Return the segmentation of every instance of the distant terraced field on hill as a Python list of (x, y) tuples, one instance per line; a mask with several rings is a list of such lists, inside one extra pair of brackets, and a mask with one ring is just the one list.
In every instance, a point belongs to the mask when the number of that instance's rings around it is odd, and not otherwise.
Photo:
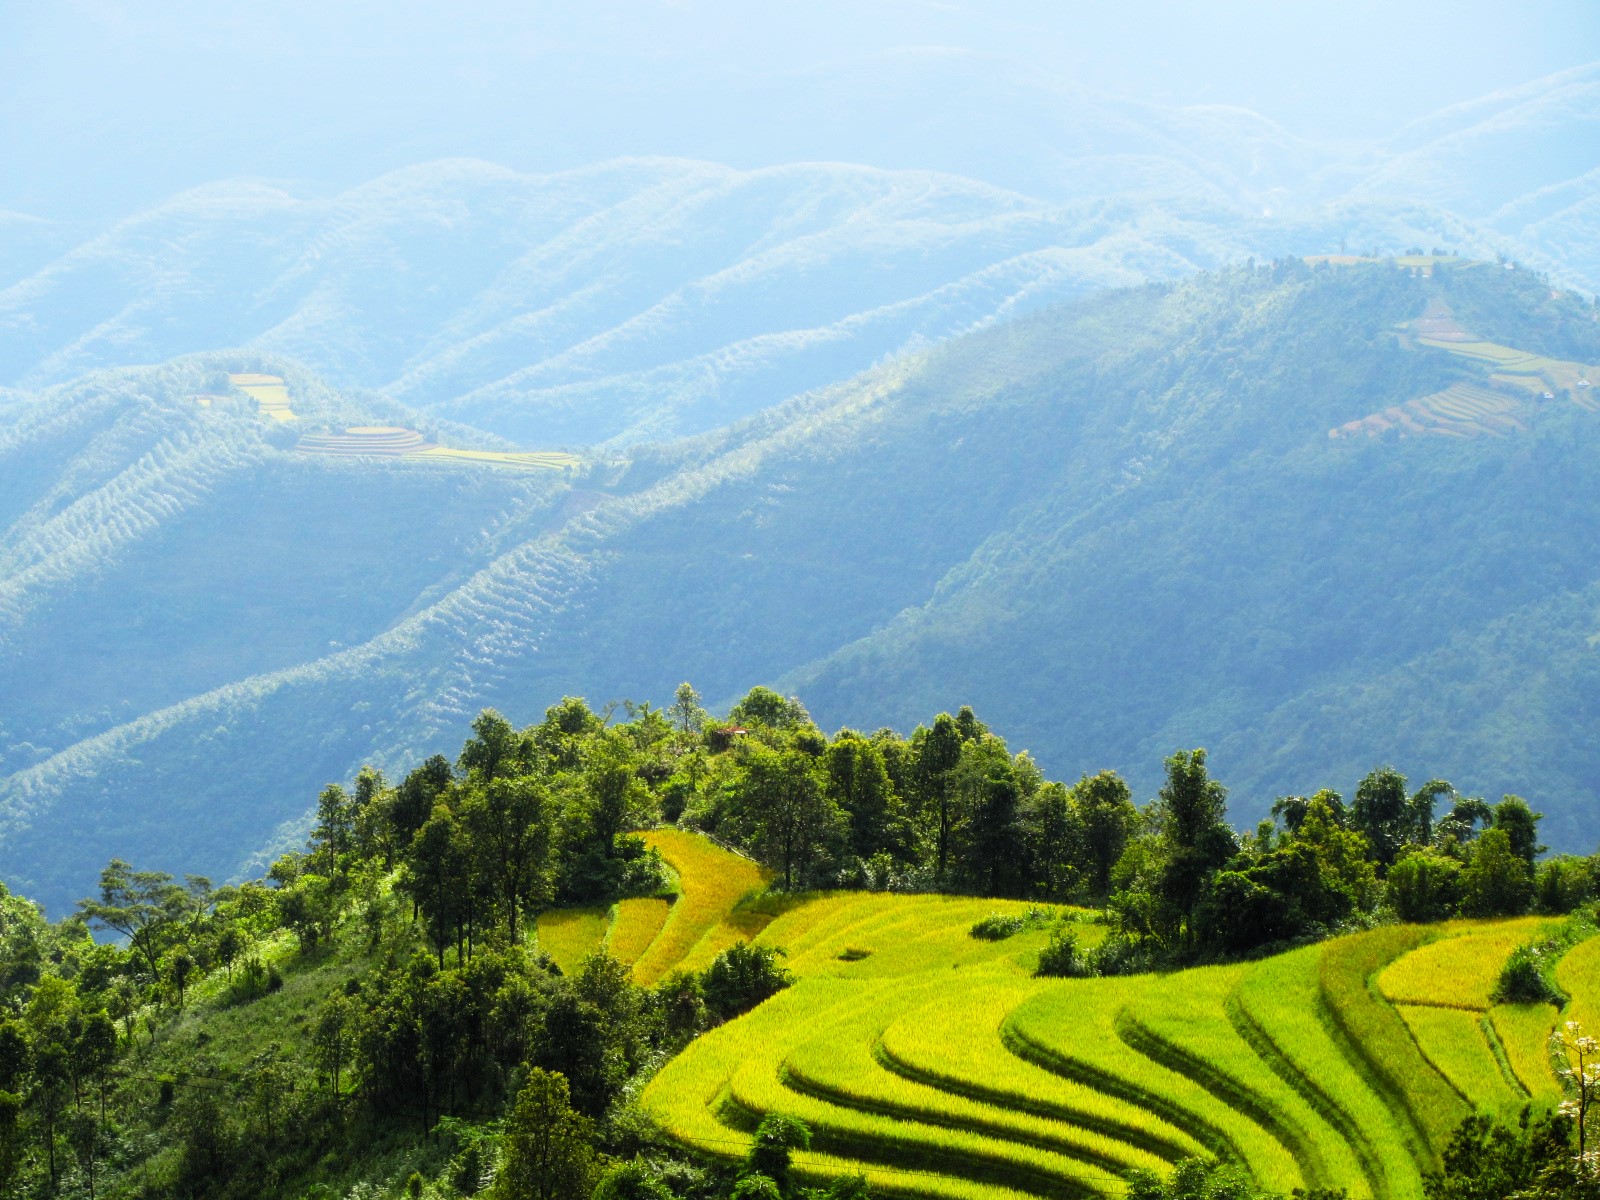
[(377, 457), (410, 458), (540, 470), (561, 470), (580, 465), (582, 460), (575, 455), (552, 451), (485, 451), (447, 447), (428, 441), (417, 430), (395, 426), (351, 426), (338, 433), (312, 433), (302, 436), (295, 449), (300, 453), (346, 457)]
[[(1330, 439), (1396, 433), (1401, 436), (1433, 434), (1454, 437), (1498, 436), (1527, 431), (1534, 406), (1562, 398), (1590, 411), (1600, 412), (1600, 401), (1593, 396), (1592, 378), (1600, 377), (1600, 368), (1546, 356), (1485, 340), (1463, 328), (1444, 299), (1434, 295), (1421, 315), (1401, 326), (1413, 346), (1445, 352), (1489, 371), (1481, 383), (1463, 382), (1329, 429)], [(1398, 259), (1396, 263), (1417, 265), (1420, 260)]]
[[(837, 893), (796, 904), (766, 923), (754, 942), (782, 950), (797, 982), (753, 1012), (701, 1037), (650, 1082), (642, 1106), (674, 1140), (726, 1161), (741, 1157), (760, 1118), (776, 1112), (804, 1120), (813, 1140), (795, 1164), (812, 1181), (858, 1172), (883, 1193), (992, 1200), (1021, 1195), (1120, 1195), (1131, 1168), (1165, 1169), (1188, 1155), (1235, 1161), (1265, 1189), (1342, 1188), (1358, 1199), (1420, 1200), (1422, 1180), (1460, 1119), (1476, 1109), (1502, 1115), (1559, 1098), (1545, 1042), (1558, 1017), (1553, 1005), (1494, 1005), (1489, 993), (1510, 949), (1539, 935), (1544, 919), (1385, 927), (1259, 961), (1137, 977), (1053, 980), (1031, 976), (1047, 934), (1041, 928), (993, 943), (970, 937), (970, 924), (993, 911), (1021, 911), (1021, 904), (939, 896)], [(1570, 952), (1571, 975), (1592, 976), (1598, 939)], [(1084, 947), (1103, 937), (1103, 926), (1079, 919), (1071, 924)]]

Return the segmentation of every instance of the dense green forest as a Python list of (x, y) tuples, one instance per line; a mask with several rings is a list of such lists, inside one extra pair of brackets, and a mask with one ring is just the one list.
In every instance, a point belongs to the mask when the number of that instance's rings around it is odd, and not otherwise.
[[(0, 1166), (8, 1193), (20, 1196), (350, 1196), (641, 1197), (695, 1200), (796, 1194), (788, 1163), (808, 1133), (782, 1117), (762, 1125), (743, 1164), (696, 1157), (663, 1136), (635, 1106), (639, 1086), (701, 1031), (741, 1014), (786, 986), (779, 952), (736, 942), (702, 970), (673, 972), (648, 989), (604, 951), (566, 975), (542, 949), (537, 916), (570, 906), (676, 894), (685, 883), (638, 834), (663, 822), (705, 831), (752, 853), (772, 874), (768, 892), (744, 900), (777, 911), (834, 888), (1026, 898), (1044, 907), (974, 925), (973, 938), (1005, 938), (1076, 903), (1099, 909), (1109, 935), (1086, 955), (1060, 923), (1035, 967), (1041, 975), (1113, 974), (1260, 952), (1384, 922), (1540, 912), (1592, 920), (1600, 860), (1540, 857), (1537, 814), (1515, 796), (1491, 805), (1433, 779), (1414, 789), (1391, 767), (1370, 771), (1348, 802), (1331, 791), (1281, 798), (1256, 830), (1234, 831), (1203, 749), (1170, 755), (1158, 798), (1141, 808), (1113, 771), (1055, 783), (968, 710), (940, 715), (911, 734), (820, 731), (799, 702), (757, 687), (717, 721), (685, 683), (670, 706), (597, 711), (569, 697), (524, 730), (485, 710), (454, 762), (435, 754), (392, 784), (374, 769), (322, 790), (307, 845), (278, 858), (263, 878), (225, 886), (112, 861), (74, 914), (51, 923), (19, 895), (4, 897), (0, 1035)], [(1526, 1130), (1462, 1127), (1463, 1150), (1429, 1188), (1436, 1198), (1505, 1196), (1543, 1170), (1550, 1194), (1573, 1195), (1566, 1117), (1542, 1116)], [(1253, 1195), (1249, 1176), (1198, 1161), (1170, 1176), (1129, 1176), (1141, 1196)], [(1501, 985), (1542, 1001), (1555, 986), (1535, 950), (1508, 961)], [(863, 1180), (830, 1183), (830, 1197), (860, 1197)]]
[[(1274, 797), (1331, 786), (1348, 796), (1377, 761), (1481, 795), (1526, 794), (1552, 847), (1586, 853), (1598, 839), (1590, 726), (1600, 712), (1599, 583), (1586, 548), (1600, 514), (1591, 478), (1600, 418), (1577, 401), (1508, 400), (1521, 428), (1470, 436), (1329, 438), (1329, 430), (1457, 385), (1495, 390), (1492, 366), (1409, 340), (1401, 327), (1439, 300), (1478, 336), (1575, 356), (1595, 347), (1593, 304), (1519, 269), (1445, 259), (1429, 276), (1384, 262), (1313, 266), (1292, 259), (1100, 294), (952, 340), (703, 436), (592, 458), (578, 475), (539, 475), (369, 459), (316, 460), (277, 443), (293, 431), (192, 404), (221, 357), (99, 377), (27, 400), (0, 450), (8, 574), (0, 595), (0, 873), (60, 914), (112, 856), (220, 877), (254, 873), (304, 835), (305, 796), (370, 762), (392, 773), (465, 733), (480, 707), (526, 715), (572, 693), (666, 701), (686, 677), (723, 710), (757, 683), (803, 695), (825, 727), (888, 725), (906, 736), (926, 714), (972, 703), (1057, 778), (1117, 768), (1139, 800), (1155, 794), (1171, 747), (1207, 745), (1245, 823), (1266, 815)], [(315, 428), (376, 419), (434, 427), (381, 399), (334, 392), (285, 361), (260, 355), (235, 365), (283, 373)], [(204, 828), (180, 857), (175, 829)]]

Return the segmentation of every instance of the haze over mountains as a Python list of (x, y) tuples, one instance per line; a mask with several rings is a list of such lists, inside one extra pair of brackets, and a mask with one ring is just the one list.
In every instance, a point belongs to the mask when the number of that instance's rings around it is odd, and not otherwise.
[[(135, 19), (115, 2), (79, 12), (65, 58), (60, 12), (30, 12), (0, 54), (0, 149), (17, 168), (0, 185), (0, 875), (57, 906), (79, 896), (112, 853), (230, 876), (294, 825), (319, 787), (371, 759), (394, 771), (460, 733), (484, 703), (527, 722), (564, 693), (661, 701), (686, 677), (720, 703), (761, 682), (799, 691), (825, 724), (911, 722), (968, 701), (1018, 735), (1056, 775), (1115, 765), (1145, 789), (1173, 746), (1207, 743), (1247, 814), (1280, 791), (1351, 782), (1377, 755), (1480, 791), (1528, 790), (1559, 844), (1586, 847), (1600, 829), (1580, 723), (1592, 711), (1589, 414), (1504, 392), (1482, 365), (1411, 345), (1397, 328), (1441, 296), (1482, 320), (1474, 335), (1582, 362), (1594, 313), (1562, 288), (1600, 287), (1600, 66), (1584, 37), (1471, 36), (1501, 15), (1454, 5), (1435, 39), (1417, 12), (1392, 14), (1390, 44), (1367, 44), (1326, 16), (1256, 43), (1230, 6), (1141, 29), (1091, 13), (1069, 28), (1042, 6), (837, 5), (833, 23), (723, 12), (708, 1), (459, 19), (286, 5), (281, 16), (186, 4)], [(584, 464), (570, 473), (299, 453), (299, 435), (398, 426), (459, 448), (575, 450)], [(1506, 400), (1516, 436), (1332, 443), (1327, 431), (1461, 386)], [(1385, 266), (1240, 274), (1243, 261), (1437, 248), (1491, 265), (1424, 277)], [(226, 379), (239, 371), (283, 376), (296, 420), (268, 421)], [(1351, 80), (1340, 107), (1306, 99), (1334, 77)], [(1593, 30), (1587, 8), (1566, 6), (1571, 29)]]
[[(1115, 766), (1146, 790), (1172, 745), (1208, 742), (1243, 814), (1286, 792), (1352, 783), (1379, 758), (1476, 792), (1523, 791), (1546, 813), (1553, 844), (1585, 845), (1596, 833), (1591, 761), (1581, 732), (1599, 709), (1590, 473), (1600, 424), (1578, 390), (1549, 405), (1484, 389), (1491, 368), (1445, 350), (1404, 346), (1396, 330), (1437, 297), (1485, 336), (1540, 354), (1600, 363), (1600, 338), (1590, 305), (1520, 272), (1461, 262), (1424, 279), (1388, 264), (1222, 272), (1179, 285), (1103, 292), (912, 355), (708, 434), (588, 467), (578, 479), (400, 460), (314, 458), (292, 450), (297, 432), (236, 404), (195, 405), (223, 369), (280, 369), (305, 426), (388, 419), (280, 361), (219, 355), (96, 377), (20, 402), (3, 446), (7, 565), (1, 870), (57, 905), (73, 897), (112, 853), (162, 859), (181, 829), (185, 862), (227, 876), (326, 783), (370, 759), (393, 771), (457, 734), (483, 704), (527, 722), (562, 694), (664, 701), (683, 678), (724, 704), (762, 679), (799, 692), (824, 724), (912, 722), (964, 702), (1011, 728), (1056, 776)], [(1509, 417), (1439, 428), (1456, 436), (1331, 440), (1329, 430), (1462, 385)]]

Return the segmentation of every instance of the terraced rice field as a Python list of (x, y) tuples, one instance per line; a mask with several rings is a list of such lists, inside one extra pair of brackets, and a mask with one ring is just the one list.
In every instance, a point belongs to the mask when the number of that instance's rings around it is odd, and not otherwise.
[(582, 461), (576, 456), (559, 452), (497, 452), (459, 449), (441, 446), (414, 451), (414, 456), (423, 459), (433, 459), (534, 470), (560, 470), (578, 466)]
[[(1539, 1047), (1556, 1017), (1551, 1006), (1491, 1007), (1488, 994), (1510, 948), (1537, 935), (1539, 920), (1378, 929), (1257, 962), (1119, 979), (1041, 980), (1030, 975), (1047, 934), (1040, 929), (994, 943), (970, 938), (971, 923), (1006, 904), (944, 897), (832, 893), (773, 913), (756, 943), (783, 947), (798, 982), (754, 1012), (704, 1035), (660, 1072), (641, 1097), (645, 1109), (672, 1137), (718, 1158), (737, 1158), (762, 1115), (776, 1111), (803, 1119), (813, 1130), (813, 1150), (795, 1155), (797, 1168), (813, 1181), (860, 1170), (881, 1191), (942, 1197), (1119, 1195), (1127, 1171), (1198, 1155), (1238, 1161), (1267, 1189), (1346, 1188), (1352, 1196), (1420, 1200), (1422, 1179), (1458, 1121), (1475, 1107), (1504, 1111), (1557, 1094)], [(1565, 968), (1574, 980), (1600, 980), (1599, 938)], [(1080, 940), (1091, 945), (1103, 932), (1096, 924), (1077, 924)]]
[(1498, 436), (1526, 430), (1527, 426), (1518, 414), (1524, 414), (1525, 404), (1512, 395), (1486, 387), (1459, 383), (1443, 390), (1350, 422), (1329, 431), (1330, 438), (1378, 435), (1394, 429), (1402, 435), (1437, 435), (1457, 437)]
[(1329, 429), (1329, 438), (1371, 437), (1393, 431), (1400, 436), (1433, 435), (1454, 437), (1499, 436), (1527, 430), (1528, 401), (1539, 403), (1561, 397), (1589, 410), (1600, 412), (1600, 399), (1594, 396), (1592, 382), (1600, 372), (1583, 364), (1550, 358), (1480, 339), (1460, 326), (1448, 306), (1435, 296), (1422, 314), (1403, 327), (1417, 346), (1440, 350), (1490, 368), (1488, 386), (1461, 382), (1443, 390)]
[(283, 378), (273, 375), (254, 373), (229, 374), (229, 381), (237, 388), (253, 398), (263, 414), (284, 422), (297, 419), (291, 409), (288, 391)]
[(387, 426), (355, 426), (338, 433), (317, 433), (303, 435), (296, 447), (299, 453), (348, 457), (396, 457), (425, 460), (437, 460), (529, 470), (563, 470), (579, 465), (581, 460), (575, 456), (559, 452), (500, 452), (457, 449), (426, 441), (420, 432), (403, 427)]
[(299, 452), (340, 456), (378, 456), (395, 457), (413, 454), (433, 448), (435, 444), (427, 442), (419, 432), (402, 427), (384, 426), (356, 426), (348, 428), (341, 434), (307, 434), (302, 436), (296, 448)]
[(756, 912), (736, 913), (739, 902), (766, 885), (771, 876), (751, 860), (725, 850), (695, 834), (675, 829), (661, 829), (645, 834), (646, 843), (658, 850), (679, 878), (679, 893), (659, 930), (634, 963), (634, 979), (643, 984), (653, 984), (676, 969), (703, 970), (719, 952), (738, 941), (750, 939), (765, 926), (770, 916)]
[(616, 906), (605, 946), (608, 953), (624, 965), (632, 966), (658, 937), (670, 913), (671, 905), (667, 899), (653, 897), (621, 900)]
[(609, 910), (603, 907), (561, 909), (539, 914), (537, 928), (540, 948), (554, 960), (564, 973), (571, 974), (578, 970), (584, 958), (602, 947), (611, 921)]

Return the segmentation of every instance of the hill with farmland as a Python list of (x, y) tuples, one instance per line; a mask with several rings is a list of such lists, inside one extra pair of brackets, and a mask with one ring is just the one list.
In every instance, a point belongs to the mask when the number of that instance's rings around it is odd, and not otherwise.
[[(306, 796), (369, 760), (398, 772), (489, 704), (517, 716), (571, 694), (662, 702), (688, 678), (718, 707), (762, 680), (803, 695), (824, 727), (911, 723), (969, 702), (1059, 775), (1118, 768), (1146, 795), (1173, 744), (1208, 745), (1250, 817), (1284, 794), (1349, 786), (1379, 762), (1491, 798), (1517, 792), (1547, 814), (1544, 838), (1557, 848), (1587, 849), (1600, 831), (1588, 726), (1600, 709), (1595, 643), (1600, 584), (1590, 558), (1600, 420), (1588, 397), (1600, 350), (1594, 307), (1526, 270), (1448, 257), (1278, 264), (1096, 294), (898, 359), (700, 437), (567, 460), (549, 443), (504, 441), (367, 393), (332, 388), (289, 360), (218, 355), (103, 375), (10, 399), (0, 496), (7, 527), (0, 688), (0, 870), (56, 910), (75, 899), (114, 852), (227, 878), (303, 827)], [(228, 376), (281, 377), (294, 422), (263, 412)], [(464, 452), (441, 461), (424, 443)]]
[(146, 1198), (505, 1197), (558, 1177), (576, 1197), (625, 1189), (664, 1200), (737, 1200), (757, 1175), (796, 1200), (908, 1194), (980, 1200), (1062, 1195), (1180, 1200), (1200, 1181), (1246, 1200), (1317, 1190), (1365, 1200), (1440, 1200), (1442, 1181), (1482, 1172), (1461, 1146), (1508, 1138), (1531, 1171), (1571, 1165), (1572, 1120), (1561, 1104), (1583, 1031), (1600, 1023), (1600, 857), (1540, 857), (1538, 817), (1518, 800), (1489, 806), (1433, 780), (1414, 792), (1390, 769), (1369, 772), (1348, 804), (1331, 790), (1293, 799), (1248, 834), (1237, 831), (1202, 750), (1168, 755), (1157, 799), (1139, 808), (1115, 772), (1056, 783), (968, 710), (935, 716), (910, 735), (821, 732), (797, 702), (755, 687), (720, 721), (685, 686), (669, 707), (599, 713), (568, 697), (524, 729), (484, 711), (453, 761), (436, 753), (393, 782), (371, 768), (320, 793), (310, 837), (237, 886), (111, 862), (75, 915), (50, 923), (23, 897), (1, 890), (0, 1032), (6, 1125), (0, 1181), (13, 1191)]

